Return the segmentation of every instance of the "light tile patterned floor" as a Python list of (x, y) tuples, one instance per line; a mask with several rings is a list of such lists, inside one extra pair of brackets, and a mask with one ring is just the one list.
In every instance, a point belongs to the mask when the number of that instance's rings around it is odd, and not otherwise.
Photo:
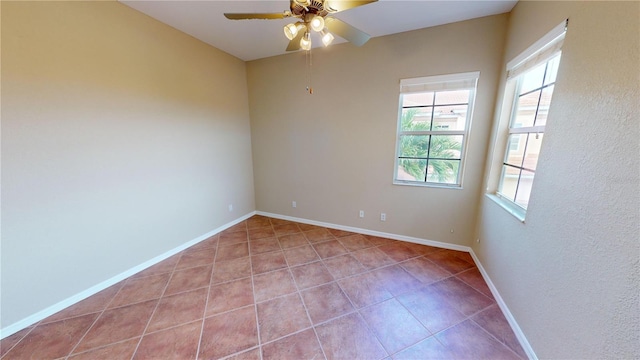
[(1, 341), (1, 359), (218, 359), (418, 359), (441, 358), (464, 359), (517, 359), (526, 357), (469, 254), (259, 216), (247, 220)]

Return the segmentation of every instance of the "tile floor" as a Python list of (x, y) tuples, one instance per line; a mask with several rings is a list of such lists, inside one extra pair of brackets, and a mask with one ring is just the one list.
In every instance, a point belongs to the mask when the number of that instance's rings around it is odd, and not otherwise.
[(0, 354), (3, 359), (184, 359), (418, 359), (441, 358), (472, 359), (517, 359), (526, 357), (469, 254), (259, 216), (255, 216), (1, 341)]

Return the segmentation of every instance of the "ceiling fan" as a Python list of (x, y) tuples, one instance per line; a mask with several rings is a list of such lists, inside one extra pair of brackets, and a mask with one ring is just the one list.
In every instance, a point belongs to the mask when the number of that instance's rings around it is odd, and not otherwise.
[(284, 30), (285, 35), (290, 41), (286, 50), (293, 51), (301, 49), (306, 50), (311, 50), (311, 30), (320, 34), (323, 44), (327, 47), (334, 39), (333, 33), (341, 37), (357, 46), (361, 46), (369, 40), (370, 35), (334, 17), (330, 16), (338, 12), (350, 9), (378, 1), (376, 0), (364, 0), (360, 1), (344, 0), (290, 0), (290, 9), (280, 13), (225, 13), (225, 18), (233, 20), (258, 19), (274, 20), (272, 19), (298, 18), (297, 22), (285, 25)]

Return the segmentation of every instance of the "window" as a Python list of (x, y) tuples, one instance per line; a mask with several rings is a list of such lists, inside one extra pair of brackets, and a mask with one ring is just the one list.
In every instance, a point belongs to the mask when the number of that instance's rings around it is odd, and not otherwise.
[(501, 124), (508, 121), (508, 125), (503, 133), (506, 138), (503, 157), (500, 165), (499, 176), (495, 193), (500, 203), (523, 221), (528, 206), (547, 120), (561, 57), (561, 48), (566, 28), (566, 22), (563, 22), (526, 51), (507, 64), (507, 81), (501, 117)]
[(548, 111), (552, 96), (560, 58), (559, 52), (551, 59), (517, 77), (517, 88), (509, 130), (509, 147), (506, 152), (502, 167), (502, 172), (498, 191), (499, 195), (525, 209), (528, 204), (541, 146), (544, 134)]
[(477, 81), (479, 76), (478, 72), (427, 77), (400, 80), (400, 103), (398, 119), (394, 184), (455, 187), (461, 187), (461, 183), (464, 157)]

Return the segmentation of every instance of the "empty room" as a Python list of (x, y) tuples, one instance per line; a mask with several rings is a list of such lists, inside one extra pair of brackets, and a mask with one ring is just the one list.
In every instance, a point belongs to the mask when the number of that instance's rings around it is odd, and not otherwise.
[(639, 359), (640, 351), (640, 1), (396, 1), (286, 0), (268, 1), (0, 1), (1, 188), (0, 197), (0, 359)]

